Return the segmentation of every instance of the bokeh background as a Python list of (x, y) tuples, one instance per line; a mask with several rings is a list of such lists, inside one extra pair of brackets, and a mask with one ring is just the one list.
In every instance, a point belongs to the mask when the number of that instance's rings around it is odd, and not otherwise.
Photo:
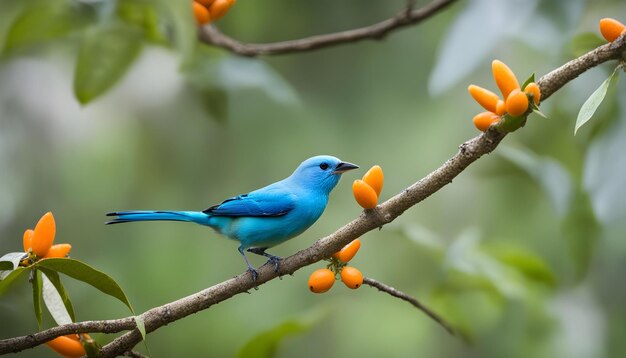
[[(364, 170), (347, 174), (335, 190), (324, 216), (303, 235), (270, 252), (287, 257), (356, 217), (361, 210), (352, 197), (349, 183), (375, 164), (382, 165), (387, 179), (381, 198), (390, 198), (443, 163), (457, 151), (457, 145), (478, 134), (470, 119), (482, 110), (465, 91), (470, 82), (495, 90), (489, 62), (496, 57), (508, 64), (522, 81), (530, 74), (542, 75), (599, 44), (597, 22), (604, 16), (626, 21), (626, 4), (622, 1), (546, 0), (462, 0), (424, 23), (394, 33), (382, 41), (368, 41), (305, 53), (248, 59), (193, 42), (194, 26), (190, 11), (169, 11), (189, 1), (1, 0), (0, 7), (0, 251), (21, 251), (21, 234), (49, 210), (55, 214), (58, 230), (57, 241), (73, 244), (71, 256), (107, 273), (118, 281), (138, 312), (181, 298), (241, 273), (245, 267), (234, 244), (203, 227), (177, 223), (145, 223), (105, 226), (105, 212), (128, 209), (203, 209), (220, 201), (286, 177), (306, 157), (327, 153), (360, 165)], [(594, 118), (574, 136), (574, 124), (582, 103), (616, 67), (614, 62), (591, 70), (567, 85), (541, 106), (550, 119), (531, 116), (525, 128), (507, 137), (497, 151), (478, 161), (442, 190), (410, 210), (393, 223), (362, 237), (363, 247), (351, 263), (365, 274), (413, 295), (440, 313), (468, 338), (453, 337), (410, 305), (366, 286), (352, 292), (339, 282), (327, 294), (313, 295), (305, 287), (309, 273), (325, 264), (319, 263), (186, 318), (148, 335), (147, 344), (153, 356), (266, 356), (267, 351), (278, 357), (416, 357), (616, 357), (626, 355), (626, 226), (626, 158), (622, 155), (626, 136), (626, 89), (623, 79), (615, 82)], [(270, 42), (364, 26), (391, 16), (404, 6), (404, 1), (338, 1), (240, 0), (217, 26), (232, 37), (251, 42)], [(76, 57), (81, 43), (93, 29), (120, 18), (145, 30), (144, 44), (129, 69), (109, 91), (83, 106), (72, 93)], [(0, 298), (1, 338), (36, 332), (30, 286), (24, 279)], [(84, 284), (63, 276), (79, 320), (111, 319), (130, 315), (123, 304)], [(55, 356), (46, 346), (19, 353), (25, 357)], [(53, 22), (57, 9), (72, 9), (63, 26)], [(93, 334), (102, 345), (115, 337)], [(152, 15), (132, 20), (124, 12)], [(156, 16), (156, 25), (140, 20)], [(49, 315), (43, 325), (53, 325)]]

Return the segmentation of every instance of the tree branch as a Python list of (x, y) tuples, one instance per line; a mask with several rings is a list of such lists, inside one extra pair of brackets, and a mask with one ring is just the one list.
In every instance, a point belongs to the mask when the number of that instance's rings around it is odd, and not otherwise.
[[(329, 257), (348, 243), (368, 232), (391, 222), (405, 211), (433, 194), (449, 183), (472, 163), (482, 156), (494, 150), (505, 135), (498, 132), (493, 127), (484, 133), (460, 145), (457, 153), (440, 167), (390, 199), (371, 210), (364, 210), (359, 217), (331, 234), (316, 241), (312, 246), (282, 260), (280, 268), (282, 274), (291, 274), (299, 269)], [(31, 335), (0, 340), (0, 354), (19, 351), (39, 345), (63, 334), (95, 332), (112, 333), (133, 329), (103, 347), (101, 352), (103, 357), (113, 357), (129, 351), (141, 340), (141, 334), (135, 327), (135, 322), (131, 316), (117, 320), (93, 321), (70, 324), (56, 327)], [(151, 332), (163, 326), (254, 288), (250, 274), (246, 272), (233, 278), (183, 298), (147, 311), (141, 315), (147, 332)], [(548, 98), (564, 85), (589, 69), (610, 60), (626, 61), (626, 34), (611, 43), (601, 46), (545, 75), (537, 82), (541, 90), (543, 100)], [(277, 277), (272, 265), (266, 264), (259, 269), (258, 286)]]
[(446, 322), (443, 318), (431, 310), (416, 299), (403, 292), (383, 283), (367, 277), (364, 277), (363, 282), (365, 284), (375, 288), (380, 291), (385, 292), (393, 296), (408, 302), (415, 307), (423, 312), (432, 319), (438, 323), (451, 334), (455, 335), (456, 333), (452, 326)]
[(0, 340), (0, 354), (15, 353), (25, 349), (34, 347), (60, 336), (69, 334), (86, 333), (116, 333), (133, 329), (137, 326), (133, 317), (120, 318), (122, 319), (95, 321), (86, 321), (62, 325), (50, 328), (43, 331), (28, 335)]
[(230, 51), (239, 55), (252, 57), (262, 55), (272, 55), (292, 53), (315, 50), (317, 49), (365, 40), (381, 40), (394, 30), (416, 24), (432, 16), (457, 0), (435, 0), (429, 4), (419, 9), (413, 10), (413, 1), (407, 1), (407, 7), (391, 18), (369, 26), (328, 34), (314, 36), (293, 40), (261, 44), (240, 42), (222, 33), (214, 25), (200, 27), (199, 36), (201, 41)]
[(558, 68), (543, 76), (537, 82), (541, 90), (541, 100), (543, 101), (548, 98), (566, 84), (588, 70), (610, 60), (615, 60), (626, 61), (626, 35), (623, 35), (614, 41), (601, 46), (581, 56), (570, 61)]

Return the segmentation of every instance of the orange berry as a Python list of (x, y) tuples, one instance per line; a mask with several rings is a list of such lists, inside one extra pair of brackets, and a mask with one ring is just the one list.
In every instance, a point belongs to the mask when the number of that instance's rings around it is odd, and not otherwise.
[(208, 9), (210, 13), (211, 19), (216, 20), (217, 20), (223, 17), (228, 11), (232, 4), (230, 0), (215, 0), (209, 7)]
[(343, 282), (348, 288), (355, 289), (359, 288), (363, 282), (363, 276), (361, 272), (357, 269), (349, 266), (346, 266), (342, 268), (341, 274), (341, 278)]
[(206, 7), (210, 6), (215, 0), (193, 0), (196, 2), (200, 4), (205, 6)]
[(367, 171), (363, 177), (363, 181), (367, 183), (376, 193), (378, 197), (382, 190), (384, 182), (384, 176), (381, 166), (375, 165)]
[(67, 257), (71, 249), (71, 245), (66, 243), (62, 243), (64, 244), (60, 244), (52, 245), (45, 256), (43, 257), (48, 258), (60, 258)]
[(352, 190), (357, 203), (365, 209), (372, 209), (376, 207), (378, 199), (376, 192), (370, 185), (363, 181), (358, 179), (353, 182)]
[(361, 247), (361, 243), (359, 239), (356, 239), (351, 242), (342, 248), (341, 250), (334, 254), (332, 256), (342, 262), (346, 263), (350, 261), (356, 254)]
[(515, 89), (519, 89), (520, 87), (519, 83), (515, 75), (511, 69), (507, 65), (497, 59), (492, 62), (492, 70), (495, 81), (500, 90), (502, 94), (504, 99), (506, 100), (511, 92)]
[(469, 85), (468, 90), (471, 95), (482, 107), (491, 112), (496, 112), (497, 104), (500, 99), (498, 95), (484, 88), (474, 85)]
[(55, 237), (56, 230), (55, 221), (52, 212), (48, 212), (42, 216), (36, 225), (34, 231), (32, 241), (32, 250), (36, 255), (40, 257), (44, 257), (52, 245)]
[(522, 92), (518, 89), (514, 89), (506, 99), (506, 109), (508, 113), (512, 116), (516, 117), (522, 115), (527, 111), (529, 104), (528, 98), (526, 93)]
[(540, 89), (536, 83), (532, 82), (531, 82), (524, 88), (524, 92), (527, 94), (532, 94), (535, 105), (538, 105), (540, 101), (541, 95)]
[(322, 269), (319, 269), (315, 271), (310, 275), (308, 283), (309, 288), (312, 292), (317, 293), (322, 293), (328, 291), (333, 285), (335, 281), (335, 274), (330, 270), (326, 268)]
[(77, 358), (86, 355), (86, 352), (82, 344), (78, 338), (78, 335), (68, 335), (64, 336), (60, 336), (46, 343), (50, 348), (64, 357), (69, 358)]
[(194, 1), (193, 4), (193, 10), (196, 21), (198, 25), (202, 25), (206, 24), (211, 21), (211, 16), (208, 9), (204, 6), (198, 2)]
[(498, 100), (495, 113), (499, 116), (501, 116), (505, 114), (506, 113), (506, 109), (505, 102), (501, 100)]
[(607, 41), (612, 42), (615, 40), (626, 30), (626, 26), (620, 22), (614, 19), (610, 18), (602, 18), (599, 23), (600, 31), (603, 36)]
[(24, 252), (27, 252), (32, 249), (32, 244), (34, 231), (32, 229), (28, 229), (24, 232), (23, 239), (23, 244)]
[(473, 119), (473, 121), (477, 129), (484, 132), (485, 131), (494, 123), (499, 121), (500, 117), (496, 114), (491, 112), (484, 112), (477, 114)]

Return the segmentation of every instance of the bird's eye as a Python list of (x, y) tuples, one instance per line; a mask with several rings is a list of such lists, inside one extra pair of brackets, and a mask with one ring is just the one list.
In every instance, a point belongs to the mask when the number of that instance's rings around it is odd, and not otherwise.
[(320, 169), (324, 170), (328, 169), (329, 165), (327, 163), (323, 163), (319, 165)]

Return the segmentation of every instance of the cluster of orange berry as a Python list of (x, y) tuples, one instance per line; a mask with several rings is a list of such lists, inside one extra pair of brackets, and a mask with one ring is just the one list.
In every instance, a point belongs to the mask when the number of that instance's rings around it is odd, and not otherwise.
[(616, 40), (619, 36), (626, 33), (626, 26), (620, 22), (612, 18), (602, 18), (599, 23), (600, 31), (603, 36), (607, 41), (612, 42)]
[(359, 239), (355, 239), (332, 256), (329, 260), (330, 262), (326, 268), (317, 270), (312, 273), (309, 278), (308, 285), (310, 290), (315, 293), (322, 293), (328, 291), (333, 285), (336, 279), (337, 272), (339, 273), (342, 281), (348, 288), (355, 289), (359, 288), (363, 282), (363, 275), (358, 269), (346, 265), (356, 254), (360, 248), (361, 244)]
[(468, 86), (468, 90), (472, 97), (488, 112), (482, 112), (475, 116), (473, 120), (476, 127), (482, 131), (486, 131), (492, 124), (498, 122), (506, 114), (515, 117), (520, 117), (526, 115), (530, 108), (529, 103), (534, 103), (535, 108), (539, 104), (541, 97), (540, 89), (536, 83), (532, 82), (528, 83), (522, 91), (515, 75), (511, 69), (505, 64), (497, 59), (492, 62), (492, 70), (495, 81), (502, 94), (504, 100), (501, 100), (498, 95), (484, 88), (474, 85)]
[(28, 229), (24, 232), (23, 239), (23, 247), (25, 252), (29, 254), (27, 258), (22, 261), (21, 265), (26, 266), (42, 258), (60, 258), (68, 256), (71, 249), (71, 245), (66, 243), (53, 245), (56, 232), (56, 225), (52, 212), (46, 212), (40, 219), (36, 225), (34, 230)]
[[(322, 293), (328, 291), (333, 285), (338, 274), (339, 274), (343, 283), (348, 287), (352, 289), (357, 289), (363, 284), (363, 274), (357, 269), (346, 264), (355, 256), (361, 245), (360, 239), (356, 239), (331, 256), (327, 268), (315, 270), (309, 277), (308, 285), (311, 291), (315, 293)], [(381, 166), (375, 165), (367, 171), (361, 180), (355, 180), (352, 187), (354, 196), (358, 204), (365, 209), (372, 209), (376, 207), (384, 182), (384, 176)]]
[(86, 355), (87, 354), (83, 344), (83, 342), (88, 345), (93, 345), (94, 343), (93, 339), (87, 334), (69, 334), (71, 335), (60, 336), (50, 341), (46, 342), (47, 346), (62, 356), (66, 358), (78, 358)]
[(354, 196), (358, 204), (365, 209), (372, 209), (376, 207), (380, 193), (381, 193), (384, 181), (384, 176), (381, 166), (375, 165), (367, 171), (361, 180), (354, 180), (352, 188)]
[(236, 2), (236, 0), (193, 0), (193, 9), (194, 15), (198, 25), (203, 25), (208, 23), (219, 19), (225, 15), (229, 10)]
[[(66, 243), (58, 244), (54, 244), (56, 233), (56, 223), (52, 212), (47, 212), (39, 219), (34, 229), (28, 229), (24, 232), (23, 239), (23, 249), (28, 255), (25, 259), (20, 262), (20, 266), (29, 266), (41, 259), (48, 258), (62, 258), (67, 257), (71, 249), (71, 245)], [(47, 346), (64, 357), (69, 358), (76, 358), (86, 355), (84, 344), (93, 346), (95, 343), (91, 337), (87, 334), (69, 334), (71, 335), (60, 336), (46, 343)]]

